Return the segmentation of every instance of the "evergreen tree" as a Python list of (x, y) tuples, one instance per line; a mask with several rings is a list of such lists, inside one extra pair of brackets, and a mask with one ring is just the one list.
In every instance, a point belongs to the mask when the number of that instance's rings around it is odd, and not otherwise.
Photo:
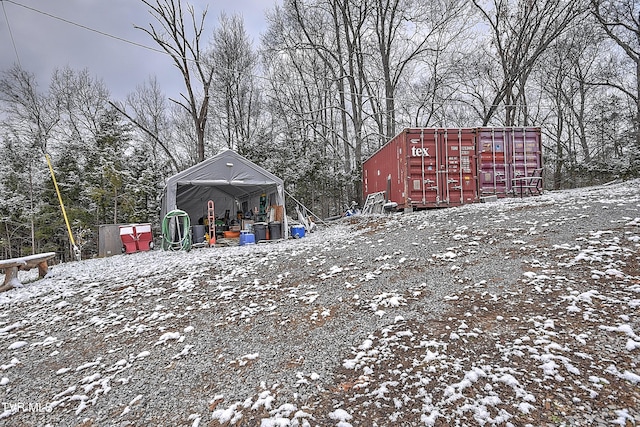
[(163, 183), (162, 168), (156, 165), (153, 157), (149, 155), (149, 147), (145, 144), (135, 145), (129, 162), (130, 172), (130, 176), (134, 178), (129, 183), (127, 187), (127, 191), (133, 203), (130, 210), (127, 213), (131, 222), (152, 223), (154, 226), (159, 227), (159, 219), (160, 205), (158, 195), (162, 193)]
[[(129, 207), (133, 202), (129, 200), (132, 196), (125, 191), (128, 185), (133, 179), (128, 169), (127, 155), (129, 147), (128, 126), (122, 123), (114, 110), (109, 110), (101, 120), (98, 133), (95, 140), (95, 149), (87, 155), (86, 177), (90, 190), (90, 195), (95, 211), (95, 224), (116, 224), (130, 211)], [(122, 206), (125, 213), (119, 211)]]
[(0, 240), (2, 247), (3, 257), (9, 258), (15, 256), (21, 256), (26, 254), (24, 250), (25, 246), (30, 246), (29, 239), (29, 209), (30, 203), (29, 194), (24, 188), (24, 183), (29, 183), (28, 168), (28, 163), (24, 162), (26, 151), (13, 139), (5, 138), (0, 145), (0, 150), (3, 154), (3, 166), (0, 170), (0, 224), (2, 228), (0, 232)]

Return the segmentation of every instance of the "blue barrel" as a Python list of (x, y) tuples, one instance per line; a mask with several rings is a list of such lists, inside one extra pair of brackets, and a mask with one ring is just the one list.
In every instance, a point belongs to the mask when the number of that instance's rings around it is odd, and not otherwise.
[(248, 231), (244, 230), (240, 232), (239, 245), (242, 246), (251, 244), (255, 244), (255, 235)]
[(291, 228), (291, 236), (295, 238), (301, 238), (305, 236), (305, 227), (302, 225), (293, 225)]

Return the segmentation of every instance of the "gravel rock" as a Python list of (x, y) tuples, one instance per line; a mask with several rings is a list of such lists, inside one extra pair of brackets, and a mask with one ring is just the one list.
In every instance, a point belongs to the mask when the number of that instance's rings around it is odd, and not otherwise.
[(188, 253), (156, 251), (55, 265), (47, 277), (0, 295), (0, 372), (1, 420), (13, 425), (139, 426), (144, 425), (360, 425), (587, 425), (640, 423), (640, 323), (637, 316), (640, 305), (640, 180), (605, 186), (549, 193), (534, 197), (397, 215), (347, 218), (300, 239), (251, 246), (195, 249)]

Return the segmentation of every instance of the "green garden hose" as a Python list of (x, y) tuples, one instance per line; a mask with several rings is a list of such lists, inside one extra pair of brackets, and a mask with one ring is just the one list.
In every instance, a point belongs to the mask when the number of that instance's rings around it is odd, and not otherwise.
[[(162, 235), (163, 233), (162, 248), (165, 250), (182, 250), (189, 251), (191, 247), (190, 218), (185, 211), (175, 209), (167, 213), (164, 218), (162, 224)], [(172, 219), (175, 219), (175, 227), (177, 234), (177, 240), (173, 239), (170, 226)]]

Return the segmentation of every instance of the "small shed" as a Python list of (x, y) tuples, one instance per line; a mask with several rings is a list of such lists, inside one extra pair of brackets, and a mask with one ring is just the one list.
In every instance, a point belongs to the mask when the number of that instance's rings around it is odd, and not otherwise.
[(121, 224), (105, 224), (99, 225), (98, 244), (98, 256), (99, 258), (122, 254), (122, 250), (123, 244), (119, 232)]
[(226, 214), (233, 218), (240, 212), (244, 214), (264, 211), (269, 212), (270, 207), (277, 207), (278, 217), (282, 223), (282, 233), (284, 238), (288, 238), (286, 219), (284, 187), (283, 180), (232, 150), (226, 150), (167, 179), (162, 199), (161, 210), (161, 218), (174, 209), (179, 209), (188, 213), (192, 224), (198, 224), (201, 218), (207, 217), (207, 206), (209, 199), (215, 203), (216, 218)]

